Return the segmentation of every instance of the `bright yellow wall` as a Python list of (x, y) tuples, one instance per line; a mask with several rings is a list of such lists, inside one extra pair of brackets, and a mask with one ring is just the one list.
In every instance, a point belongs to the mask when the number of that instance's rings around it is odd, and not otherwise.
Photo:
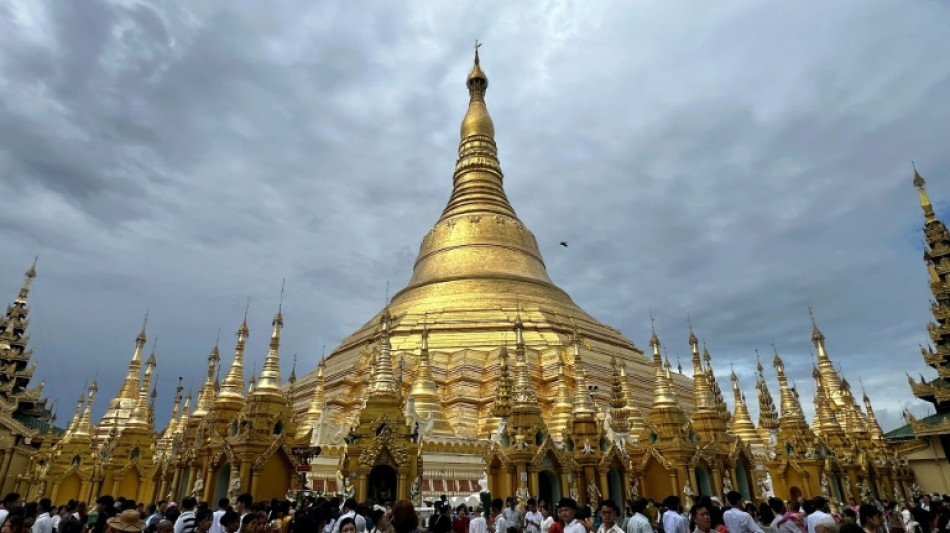
[(270, 459), (266, 462), (259, 476), (253, 491), (255, 501), (268, 500), (274, 498), (283, 499), (287, 491), (290, 487), (290, 478), (294, 469), (293, 465), (278, 451), (272, 455)]
[(117, 494), (112, 495), (117, 498), (120, 496), (130, 499), (137, 500), (140, 482), (140, 475), (138, 471), (135, 467), (131, 467), (119, 483)]
[(645, 469), (643, 476), (644, 483), (642, 496), (646, 498), (651, 498), (658, 502), (661, 501), (672, 493), (670, 478), (667, 470), (655, 460), (651, 459)]
[(79, 498), (81, 485), (81, 480), (77, 474), (73, 473), (66, 477), (61, 483), (56, 497), (56, 501), (52, 502), (56, 505), (65, 505), (70, 500), (78, 500)]

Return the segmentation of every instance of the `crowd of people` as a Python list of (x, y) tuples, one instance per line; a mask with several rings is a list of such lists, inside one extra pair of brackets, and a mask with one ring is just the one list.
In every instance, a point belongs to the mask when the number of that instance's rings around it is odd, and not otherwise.
[(24, 504), (19, 494), (10, 492), (0, 503), (0, 533), (441, 533), (950, 533), (950, 496), (924, 495), (913, 505), (874, 499), (861, 503), (852, 500), (834, 513), (825, 497), (785, 501), (773, 497), (757, 505), (745, 501), (737, 491), (728, 492), (725, 506), (718, 497), (700, 496), (686, 509), (678, 496), (669, 496), (661, 502), (644, 499), (629, 502), (622, 508), (608, 498), (593, 508), (562, 497), (554, 506), (542, 500), (529, 499), (522, 505), (514, 498), (492, 500), (486, 513), (481, 506), (450, 506), (445, 496), (435, 502), (430, 516), (421, 522), (419, 512), (407, 499), (367, 507), (350, 498), (306, 496), (301, 501), (277, 500), (254, 502), (250, 494), (242, 494), (234, 502), (222, 497), (214, 508), (189, 496), (177, 503), (162, 501), (147, 505), (129, 499), (101, 496), (90, 510), (84, 502), (71, 501), (64, 506), (53, 506), (48, 498)]

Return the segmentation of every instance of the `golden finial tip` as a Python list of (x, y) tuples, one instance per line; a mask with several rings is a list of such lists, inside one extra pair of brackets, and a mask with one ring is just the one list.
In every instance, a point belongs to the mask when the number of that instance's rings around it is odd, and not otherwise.
[(913, 183), (916, 188), (921, 189), (925, 186), (925, 181), (919, 173), (914, 162), (912, 160), (912, 165), (914, 172), (914, 178)]

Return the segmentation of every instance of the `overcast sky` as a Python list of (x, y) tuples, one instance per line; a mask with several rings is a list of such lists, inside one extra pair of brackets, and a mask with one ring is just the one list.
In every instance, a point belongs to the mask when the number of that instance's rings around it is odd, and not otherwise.
[[(247, 368), (260, 367), (285, 277), (282, 371), (286, 379), (296, 352), (299, 376), (314, 368), (325, 343), (328, 351), (382, 307), (388, 280), (394, 292), (407, 283), (420, 240), (437, 219), (449, 196), (474, 40), (479, 38), (505, 183), (512, 205), (538, 238), (551, 278), (593, 316), (621, 330), (641, 348), (648, 347), (650, 309), (664, 345), (688, 367), (687, 312), (698, 336), (707, 342), (720, 380), (733, 363), (751, 400), (756, 348), (769, 360), (773, 338), (812, 413), (809, 305), (813, 307), (829, 351), (857, 390), (862, 380), (886, 430), (899, 426), (902, 407), (923, 416), (930, 406), (912, 397), (903, 373), (936, 375), (925, 367), (916, 345), (926, 341), (929, 301), (918, 201), (910, 164), (915, 159), (941, 216), (950, 218), (950, 32), (950, 6), (942, 2), (565, 2), (133, 2), (0, 0), (0, 304), (12, 301), (35, 254), (40, 256), (31, 302), (31, 332), (38, 372), (66, 425), (84, 384), (99, 374), (98, 415), (118, 389), (147, 309), (149, 342), (158, 337), (158, 423), (166, 423), (178, 375), (197, 388), (220, 328), (223, 366), (230, 363), (235, 333), (250, 297)], [(766, 371), (774, 395), (778, 389), (770, 363)]]

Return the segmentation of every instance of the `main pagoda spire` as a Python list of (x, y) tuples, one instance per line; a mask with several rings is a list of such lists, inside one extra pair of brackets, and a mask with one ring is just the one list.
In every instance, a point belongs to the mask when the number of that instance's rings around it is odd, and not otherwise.
[[(486, 106), (485, 97), (489, 82), (481, 67), (477, 48), (474, 64), (466, 80), (469, 96), (469, 104), (460, 129), (460, 140), (451, 196), (438, 222), (423, 240), (409, 285), (393, 297), (392, 305), (397, 306), (424, 294), (412, 295), (414, 289), (434, 283), (463, 283), (477, 279), (542, 284), (547, 297), (576, 308), (564, 292), (555, 287), (548, 276), (535, 238), (518, 218), (503, 189), (503, 176), (497, 154), (493, 123)], [(518, 291), (509, 286), (504, 293), (504, 297), (517, 300)], [(569, 313), (574, 316), (584, 314), (579, 310), (570, 309)]]

